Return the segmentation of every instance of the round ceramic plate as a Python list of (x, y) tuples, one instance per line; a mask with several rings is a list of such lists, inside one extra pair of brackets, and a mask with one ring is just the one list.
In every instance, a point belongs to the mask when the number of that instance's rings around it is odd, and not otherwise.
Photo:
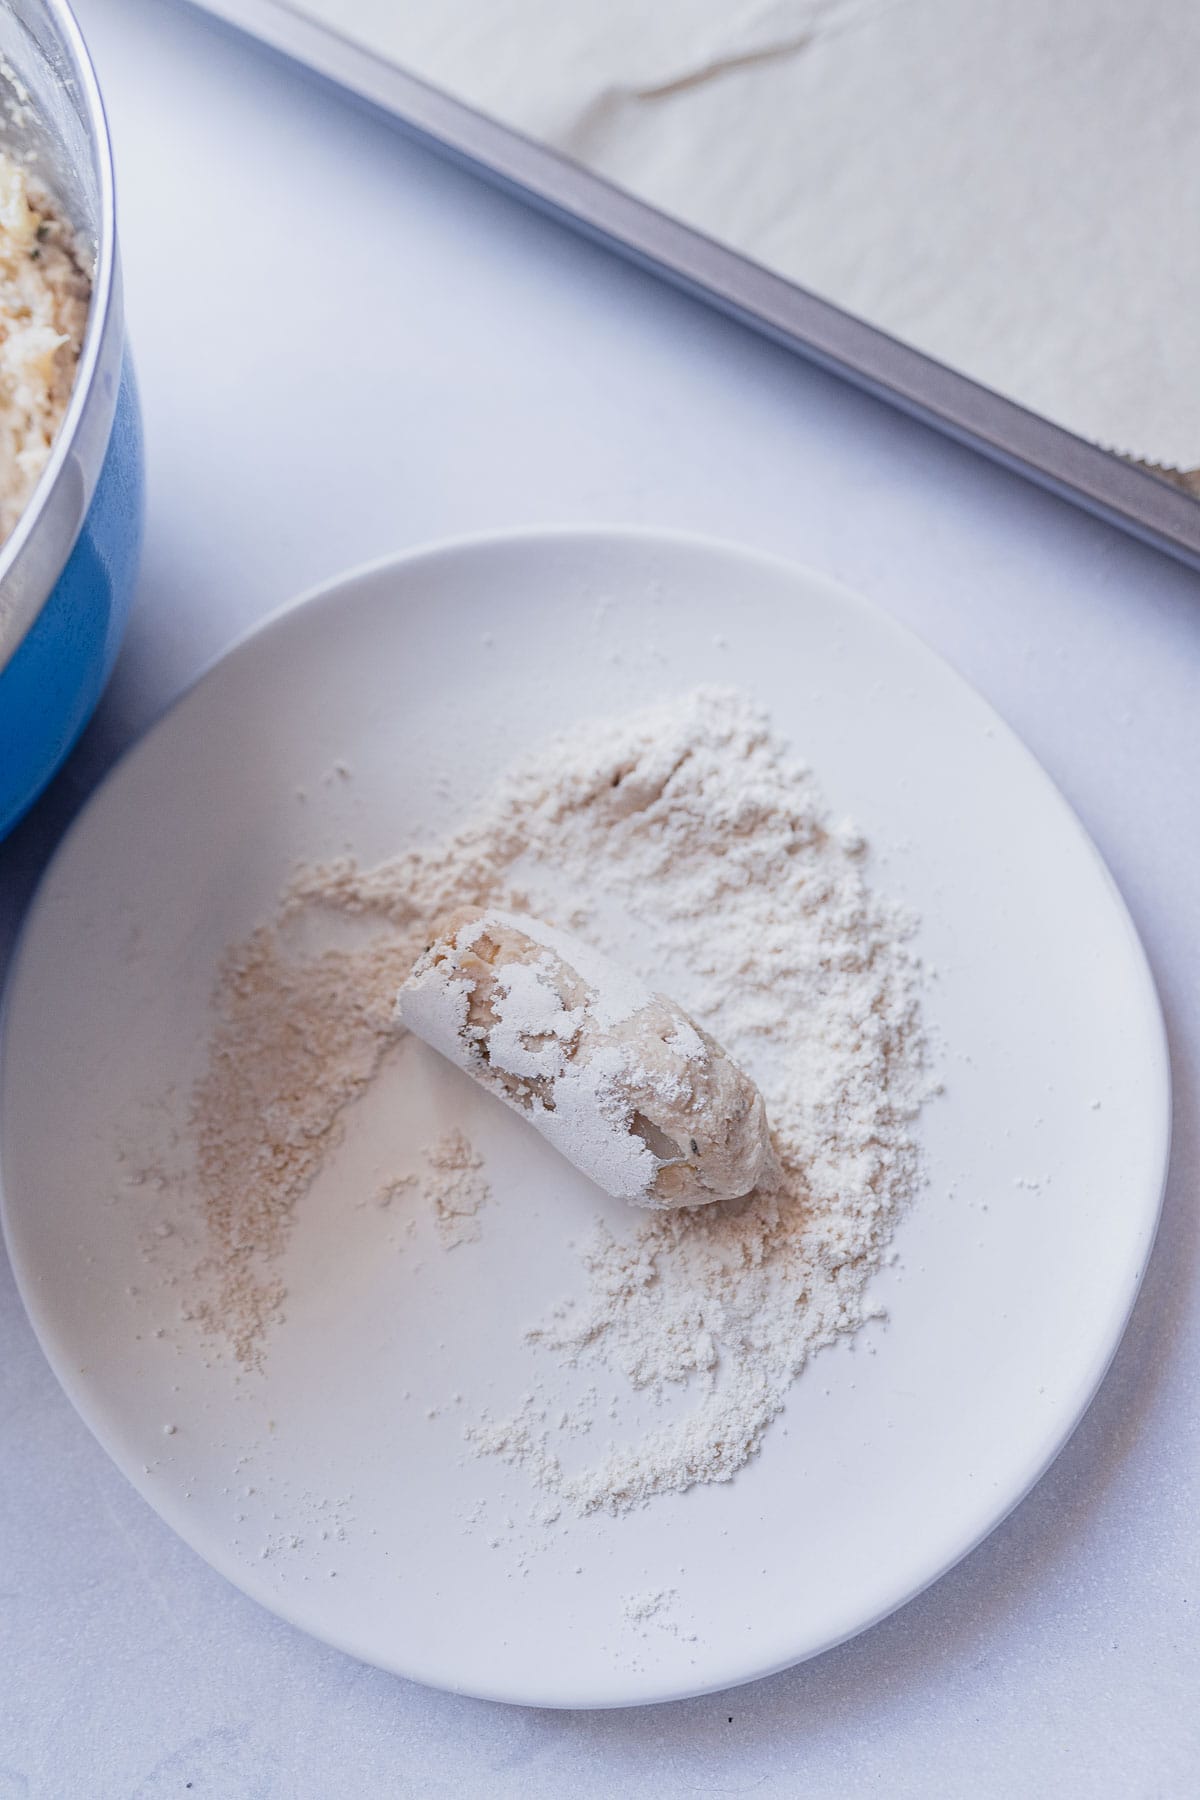
[[(175, 1529), (230, 1580), (279, 1614), (360, 1657), (428, 1683), (509, 1701), (581, 1707), (661, 1700), (743, 1681), (812, 1655), (878, 1620), (951, 1566), (1005, 1516), (1061, 1448), (1101, 1379), (1129, 1313), (1154, 1236), (1168, 1151), (1169, 1078), (1159, 1009), (1133, 926), (1097, 854), (1043, 771), (977, 696), (927, 649), (863, 601), (801, 570), (730, 547), (650, 534), (569, 530), (454, 544), (354, 574), (274, 619), (229, 653), (126, 756), (73, 827), (45, 879), (20, 944), (8, 993), (0, 1113), (5, 1224), (18, 1282), (45, 1351), (78, 1410), (137, 1488)], [(449, 825), (510, 756), (585, 715), (612, 713), (712, 680), (749, 690), (872, 842), (874, 882), (918, 912), (946, 1093), (922, 1117), (929, 1184), (899, 1230), (899, 1262), (876, 1285), (888, 1322), (820, 1356), (793, 1387), (785, 1423), (732, 1483), (665, 1497), (632, 1514), (532, 1525), (533, 1489), (508, 1467), (464, 1456), (462, 1421), (473, 1408), (515, 1402), (530, 1381), (523, 1328), (579, 1280), (569, 1241), (606, 1202), (580, 1178), (573, 1207), (541, 1205), (547, 1154), (530, 1155), (527, 1128), (417, 1044), (352, 1113), (345, 1143), (303, 1203), (286, 1259), (287, 1310), (258, 1371), (241, 1372), (188, 1327), (179, 1268), (147, 1251), (147, 1229), (195, 1240), (188, 1196), (148, 1192), (137, 1159), (195, 1077), (220, 953), (270, 912), (294, 863), (349, 851), (368, 864)], [(486, 1157), (494, 1194), (481, 1240), (445, 1254), (396, 1249), (394, 1216), (352, 1201), (409, 1135), (462, 1120)], [(668, 1589), (670, 1606), (648, 1618), (627, 1600)]]

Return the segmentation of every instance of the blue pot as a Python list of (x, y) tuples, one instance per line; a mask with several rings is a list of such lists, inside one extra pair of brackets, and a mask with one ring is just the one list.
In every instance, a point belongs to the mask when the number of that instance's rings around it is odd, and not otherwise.
[(0, 838), (11, 828), (60, 766), (89, 718), (111, 671), (132, 599), (141, 545), (143, 509), (143, 449), (135, 382), (125, 343), (110, 145), (99, 91), (79, 30), (64, 0), (8, 0), (0, 15), (0, 142), (26, 159), (72, 220), (80, 246), (94, 267), (91, 309), (71, 403), (43, 476), (14, 533), (0, 551)]

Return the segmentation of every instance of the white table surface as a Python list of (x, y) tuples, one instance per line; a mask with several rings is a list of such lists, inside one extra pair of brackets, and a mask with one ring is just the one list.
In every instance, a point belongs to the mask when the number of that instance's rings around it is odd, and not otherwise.
[(0, 1797), (283, 1797), (730, 1795), (1160, 1798), (1200, 1790), (1200, 1266), (1197, 1070), (1200, 1060), (1200, 834), (1197, 830), (1200, 579), (815, 372), (412, 148), (341, 101), (164, 0), (79, 0), (116, 134), (129, 318), (143, 388), (150, 468), (149, 532), (140, 596), (119, 668), (95, 722), (49, 796), (0, 851), (0, 961), (55, 837), (124, 744), (246, 626), (312, 583), (379, 554), (459, 531), (550, 521), (634, 522), (699, 529), (778, 550), (845, 580), (912, 625), (980, 687), (1041, 757), (1099, 842), (1141, 928), (1165, 1003), (1177, 1080), (1174, 1166), (1160, 1239), (1132, 1324), (1098, 1400), (1048, 1477), (990, 1540), (939, 1585), (871, 1633), (798, 1670), (726, 1695), (637, 1712), (559, 1714), (503, 1708), (430, 1692), (352, 1662), (260, 1612), (180, 1544), (111, 1466), (55, 1386), (4, 1269), (0, 1291)]

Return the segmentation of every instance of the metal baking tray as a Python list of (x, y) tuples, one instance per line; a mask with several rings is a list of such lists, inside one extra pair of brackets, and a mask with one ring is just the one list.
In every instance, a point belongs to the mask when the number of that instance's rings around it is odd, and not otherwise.
[(674, 285), (921, 421), (1165, 552), (1200, 569), (1200, 502), (1178, 488), (1063, 429), (628, 194), (569, 159), (473, 110), (279, 0), (185, 0), (394, 122), (403, 133)]

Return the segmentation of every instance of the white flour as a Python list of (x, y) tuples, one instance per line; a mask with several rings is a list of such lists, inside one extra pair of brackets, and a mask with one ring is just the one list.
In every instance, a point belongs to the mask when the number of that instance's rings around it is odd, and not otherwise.
[[(229, 953), (221, 975), (207, 1069), (194, 1092), (190, 1124), (207, 1239), (187, 1315), (254, 1365), (286, 1299), (279, 1269), (298, 1203), (349, 1125), (349, 1111), (397, 1042), (392, 999), (443, 916), (464, 905), (530, 913), (577, 934), (677, 1000), (755, 1080), (764, 1098), (783, 1177), (779, 1191), (648, 1215), (631, 1208), (616, 1230), (598, 1226), (583, 1255), (583, 1297), (553, 1304), (528, 1332), (536, 1372), (528, 1393), (508, 1416), (478, 1418), (466, 1428), (471, 1449), (518, 1464), (538, 1490), (545, 1513), (619, 1511), (663, 1493), (730, 1478), (754, 1455), (808, 1357), (871, 1316), (870, 1283), (921, 1177), (913, 1124), (929, 1089), (909, 921), (867, 885), (865, 844), (849, 825), (832, 826), (812, 774), (781, 747), (752, 703), (734, 691), (700, 690), (631, 717), (584, 727), (524, 760), (457, 832), (368, 873), (347, 862), (300, 874), (276, 919)], [(425, 1174), (399, 1176), (370, 1198), (383, 1205), (415, 1187), (448, 1248), (475, 1238), (489, 1182), (473, 1147), (456, 1131), (424, 1149)], [(579, 1402), (564, 1400), (562, 1364), (591, 1364), (596, 1382)], [(628, 1424), (624, 1400), (636, 1411), (660, 1401), (649, 1431)], [(335, 949), (304, 948), (332, 921), (341, 940)], [(581, 1448), (608, 1438), (607, 1446), (581, 1467)]]
[[(553, 1307), (530, 1332), (542, 1377), (512, 1415), (467, 1427), (472, 1448), (521, 1465), (538, 1486), (577, 1511), (622, 1510), (660, 1493), (731, 1478), (757, 1450), (812, 1351), (855, 1329), (873, 1312), (868, 1288), (921, 1174), (912, 1125), (929, 1090), (909, 922), (867, 886), (863, 840), (848, 825), (832, 827), (812, 775), (772, 738), (765, 718), (740, 694), (704, 689), (632, 717), (585, 727), (521, 763), (462, 830), (367, 874), (347, 863), (303, 874), (288, 896), (288, 917), (324, 910), (387, 923), (418, 950), (431, 922), (458, 906), (491, 905), (533, 914), (575, 931), (667, 991), (726, 1046), (762, 1089), (786, 1181), (779, 1193), (647, 1217), (633, 1214), (619, 1236), (600, 1228), (586, 1251), (587, 1297)], [(563, 1360), (595, 1363), (670, 1404), (651, 1432), (613, 1443), (596, 1463), (568, 1470), (560, 1454), (579, 1421), (565, 1420), (553, 1373)], [(353, 1016), (378, 1019), (385, 995), (372, 993)]]
[(423, 1200), (431, 1205), (440, 1239), (447, 1248), (477, 1240), (480, 1234), (479, 1212), (490, 1196), (490, 1187), (484, 1174), (482, 1159), (459, 1129), (446, 1133), (425, 1150), (426, 1173), (419, 1183)]

